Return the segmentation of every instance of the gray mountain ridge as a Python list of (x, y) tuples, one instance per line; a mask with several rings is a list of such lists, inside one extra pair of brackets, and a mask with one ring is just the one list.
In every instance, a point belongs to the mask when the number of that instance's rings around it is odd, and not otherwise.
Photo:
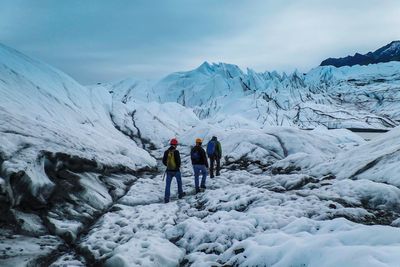
[(340, 67), (345, 66), (364, 65), (381, 63), (393, 61), (400, 61), (400, 41), (392, 41), (392, 42), (380, 48), (373, 52), (369, 52), (366, 54), (361, 54), (357, 53), (353, 56), (349, 56), (341, 58), (329, 58), (321, 62), (320, 66), (330, 66)]

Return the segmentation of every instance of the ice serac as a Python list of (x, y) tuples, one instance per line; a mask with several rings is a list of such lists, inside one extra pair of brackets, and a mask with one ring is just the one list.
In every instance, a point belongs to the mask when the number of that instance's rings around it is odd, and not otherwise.
[(241, 70), (235, 65), (221, 63), (217, 64), (211, 64), (205, 62), (197, 68), (191, 71), (174, 73), (164, 78), (154, 85), (154, 90), (157, 94), (162, 102), (177, 102), (185, 106), (192, 107), (200, 105), (207, 102), (211, 99), (222, 96), (231, 91), (233, 92), (240, 91), (241, 86), (237, 87), (237, 82), (243, 74)]
[(157, 82), (149, 83), (140, 83), (136, 81), (132, 85), (126, 80), (120, 82), (104, 84), (106, 90), (113, 92), (114, 97), (125, 102), (127, 98), (148, 102), (154, 101), (162, 103), (175, 102), (192, 109), (199, 118), (229, 125), (246, 122), (250, 124), (257, 124), (259, 128), (270, 126), (293, 126), (305, 129), (311, 129), (321, 125), (331, 128), (340, 128), (389, 129), (399, 124), (400, 107), (396, 104), (399, 97), (398, 88), (400, 84), (400, 62), (392, 62), (373, 65), (336, 68), (331, 66), (318, 67), (305, 74), (296, 71), (290, 74), (271, 72), (258, 73), (250, 69), (245, 73), (238, 66), (222, 63), (212, 64), (206, 62), (192, 71), (173, 73)]
[(400, 62), (393, 62), (383, 63), (365, 66), (358, 66), (348, 67), (348, 66), (337, 68), (330, 66), (319, 67), (312, 70), (306, 75), (306, 82), (309, 86), (311, 90), (322, 90), (326, 91), (336, 104), (342, 106), (344, 110), (357, 110), (371, 114), (372, 116), (365, 116), (363, 121), (367, 122), (372, 120), (380, 122), (384, 127), (390, 127), (399, 123), (400, 119), (400, 105), (398, 105), (400, 98), (400, 93), (398, 89), (400, 86)]

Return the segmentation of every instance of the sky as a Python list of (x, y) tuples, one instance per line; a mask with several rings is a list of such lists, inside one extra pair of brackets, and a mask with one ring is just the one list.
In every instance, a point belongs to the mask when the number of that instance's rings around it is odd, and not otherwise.
[(83, 84), (119, 80), (130, 77), (142, 79), (159, 79), (172, 72), (194, 69), (204, 61), (232, 63), (244, 69), (249, 68), (259, 71), (279, 71), (291, 72), (295, 70), (306, 72), (319, 65), (321, 61), (329, 57), (339, 57), (372, 51), (394, 40), (400, 40), (400, 0), (394, 0), (247, 0), (109, 0), (0, 0), (0, 42), (62, 70)]

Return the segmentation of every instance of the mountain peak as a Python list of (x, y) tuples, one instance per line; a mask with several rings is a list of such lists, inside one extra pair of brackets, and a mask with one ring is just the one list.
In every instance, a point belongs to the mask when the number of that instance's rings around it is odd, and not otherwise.
[(389, 42), (389, 46), (400, 46), (400, 40), (395, 40), (390, 43)]
[(207, 72), (207, 73), (212, 70), (212, 67), (210, 63), (206, 61), (204, 61), (200, 66), (195, 69), (201, 72)]
[(220, 74), (224, 76), (232, 78), (243, 74), (242, 70), (236, 65), (232, 64), (224, 63), (221, 62), (217, 63), (210, 63), (206, 61), (204, 61), (201, 65), (192, 71), (193, 72), (199, 72), (206, 75), (211, 75)]
[(387, 56), (394, 55), (399, 55), (400, 53), (400, 42), (398, 39), (397, 41), (393, 41), (387, 45), (379, 49), (374, 52), (375, 54), (384, 55), (389, 55)]
[(359, 65), (364, 65), (381, 63), (393, 61), (400, 61), (400, 40), (395, 40), (384, 46), (378, 49), (373, 52), (369, 52), (366, 54), (355, 53), (354, 56), (350, 56), (339, 58), (329, 58), (321, 62), (320, 66), (326, 66), (331, 65), (337, 67)]

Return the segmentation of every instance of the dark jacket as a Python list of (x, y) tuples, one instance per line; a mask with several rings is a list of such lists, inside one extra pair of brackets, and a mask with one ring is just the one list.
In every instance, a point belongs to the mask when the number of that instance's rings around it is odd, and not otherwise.
[(175, 147), (171, 146), (169, 149), (164, 152), (163, 160), (162, 161), (165, 166), (167, 166), (168, 153), (173, 150), (174, 152), (174, 157), (176, 165), (176, 169), (173, 170), (167, 169), (167, 171), (179, 171), (181, 166), (181, 160), (179, 151), (178, 150), (177, 151)]
[[(207, 156), (205, 151), (201, 146), (197, 145), (193, 147), (191, 151), (191, 161), (193, 165), (205, 165), (208, 169), (208, 163)], [(198, 158), (194, 157), (195, 153), (196, 154), (199, 156)]]

